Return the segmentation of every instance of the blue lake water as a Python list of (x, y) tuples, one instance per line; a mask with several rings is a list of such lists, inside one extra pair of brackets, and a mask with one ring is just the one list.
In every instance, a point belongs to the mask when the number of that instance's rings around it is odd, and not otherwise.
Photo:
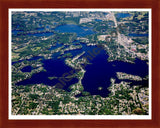
[[(26, 34), (25, 35), (30, 36), (35, 36), (39, 37), (44, 36), (50, 36), (54, 34), (53, 32), (42, 32), (40, 33), (30, 33)], [(19, 30), (12, 30), (12, 34), (15, 36), (24, 35), (24, 34), (23, 32), (25, 31)], [(42, 31), (40, 30), (44, 30), (44, 28), (37, 28), (37, 30)]]
[(45, 26), (46, 29), (50, 29), (50, 26), (48, 25)]
[(12, 34), (16, 36), (19, 32), (24, 32), (21, 30), (12, 30)]
[(118, 13), (115, 15), (119, 18), (124, 18), (132, 16), (131, 14), (127, 13)]
[(37, 28), (36, 30), (37, 30), (41, 31), (45, 29), (43, 28)]
[(100, 19), (95, 19), (95, 21), (99, 22), (103, 21)]
[(137, 37), (148, 37), (148, 34), (138, 34), (132, 33), (134, 34), (128, 34), (128, 36)]
[[(96, 49), (96, 46), (88, 46), (85, 44), (79, 44), (83, 46), (82, 47), (81, 49), (72, 50), (64, 52), (66, 53), (70, 53), (74, 56), (75, 56), (83, 52), (84, 50), (85, 52), (84, 56), (85, 54), (85, 56), (90, 55), (90, 51), (91, 53), (95, 47)], [(81, 58), (81, 57), (80, 56), (80, 58)]]
[(55, 31), (62, 33), (68, 32), (69, 33), (76, 33), (78, 37), (79, 36), (80, 37), (92, 34), (96, 33), (91, 29), (92, 28), (77, 26), (79, 25), (68, 24), (66, 25), (62, 25), (55, 28)]
[(54, 34), (53, 32), (41, 32), (43, 33), (38, 33), (30, 34), (32, 33), (26, 34), (30, 36), (35, 36), (39, 37), (44, 36), (50, 36)]
[(32, 68), (31, 66), (27, 66), (23, 68), (20, 70), (23, 72), (31, 72)]

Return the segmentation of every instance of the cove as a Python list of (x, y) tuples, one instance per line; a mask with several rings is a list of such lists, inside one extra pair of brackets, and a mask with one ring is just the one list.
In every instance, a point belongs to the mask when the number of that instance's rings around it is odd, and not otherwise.
[[(64, 73), (67, 73), (71, 71), (73, 69), (71, 68), (66, 65), (65, 64), (62, 60), (57, 60), (47, 59), (49, 60), (44, 60), (42, 61), (44, 69), (46, 70), (46, 72), (42, 72), (34, 74), (30, 79), (27, 79), (17, 83), (17, 85), (21, 85), (36, 84), (43, 84), (53, 86), (61, 82), (57, 79), (51, 79), (53, 80), (48, 79), (48, 77), (52, 77), (54, 76), (58, 77), (62, 77)], [(70, 85), (78, 82), (78, 79), (74, 78), (70, 81), (64, 83), (66, 84), (63, 85), (66, 90), (69, 86)]]
[(32, 68), (31, 66), (27, 66), (23, 68), (20, 70), (23, 72), (31, 72)]

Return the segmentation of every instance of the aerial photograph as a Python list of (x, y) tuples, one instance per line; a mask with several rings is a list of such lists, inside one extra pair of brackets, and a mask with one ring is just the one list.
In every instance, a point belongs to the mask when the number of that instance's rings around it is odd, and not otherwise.
[(149, 98), (150, 94), (149, 81), (150, 48), (149, 33), (149, 11), (144, 11), (108, 10), (101, 11), (95, 10), (71, 10), (59, 10), (55, 11), (45, 10), (26, 10), (10, 11), (11, 22), (10, 27), (11, 35), (11, 62), (11, 100), (11, 115), (149, 115)]

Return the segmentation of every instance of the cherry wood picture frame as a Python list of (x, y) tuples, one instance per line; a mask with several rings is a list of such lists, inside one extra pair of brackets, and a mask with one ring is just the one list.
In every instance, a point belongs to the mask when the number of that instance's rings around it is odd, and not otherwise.
[[(0, 0), (0, 128), (49, 128), (53, 127), (58, 128), (67, 128), (65, 127), (74, 128), (81, 128), (90, 127), (94, 128), (105, 127), (103, 128), (109, 127), (116, 128), (114, 127), (124, 128), (128, 127), (130, 128), (134, 127), (141, 128), (139, 127), (146, 128), (159, 128), (160, 126), (160, 87), (160, 60), (159, 53), (160, 43), (159, 39), (160, 35), (160, 0), (132, 0), (134, 1), (128, 0), (12, 0), (14, 1), (8, 0)], [(9, 82), (8, 75), (9, 68), (8, 70), (9, 63), (8, 56), (9, 36), (9, 24), (8, 18), (9, 8), (100, 8), (104, 9), (113, 8), (122, 8), (120, 9), (127, 8), (148, 8), (152, 9), (152, 67), (152, 119), (150, 120), (92, 120), (8, 120), (9, 113), (8, 115), (9, 110), (8, 99), (9, 101), (8, 94), (8, 87)]]

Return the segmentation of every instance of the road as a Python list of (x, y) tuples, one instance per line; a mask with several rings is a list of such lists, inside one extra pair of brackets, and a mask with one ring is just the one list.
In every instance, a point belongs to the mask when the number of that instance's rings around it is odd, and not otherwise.
[[(131, 53), (135, 54), (133, 51), (129, 50), (127, 45), (132, 42), (131, 38), (129, 38), (126, 36), (122, 34), (121, 35), (118, 28), (117, 31), (117, 41), (120, 45), (124, 46), (124, 47), (126, 51), (130, 51)], [(113, 14), (110, 10), (109, 13), (111, 17), (115, 24), (116, 29), (118, 27), (118, 23), (114, 14), (114, 12)]]

